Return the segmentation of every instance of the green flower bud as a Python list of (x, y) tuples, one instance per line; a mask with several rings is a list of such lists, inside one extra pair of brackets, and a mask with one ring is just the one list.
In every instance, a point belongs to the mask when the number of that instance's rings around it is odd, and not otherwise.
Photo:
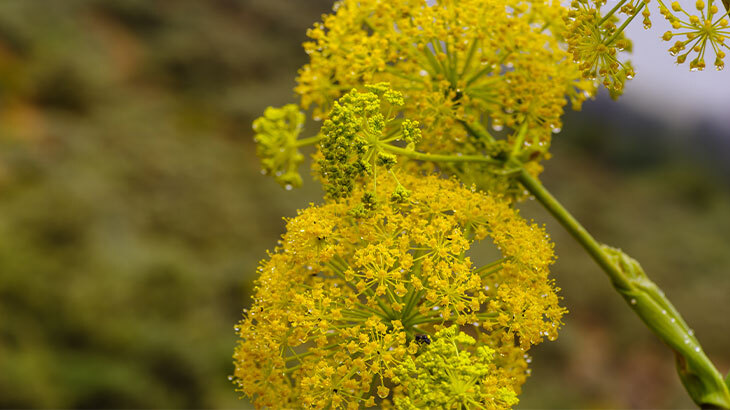
[(298, 149), (297, 139), (301, 131), (304, 120), (304, 114), (300, 112), (297, 106), (292, 103), (281, 108), (269, 107), (265, 110), (264, 115), (253, 121), (254, 139), (257, 144), (257, 154), (261, 160), (263, 173), (273, 175), (277, 182), (288, 189), (301, 186), (302, 179), (297, 170), (298, 166), (303, 161), (303, 156)]

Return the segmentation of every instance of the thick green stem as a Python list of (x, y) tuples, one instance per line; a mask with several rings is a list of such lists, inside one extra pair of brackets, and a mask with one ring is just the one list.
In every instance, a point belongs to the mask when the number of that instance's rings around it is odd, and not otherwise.
[(719, 408), (730, 409), (730, 391), (722, 376), (705, 354), (696, 338), (681, 316), (657, 285), (650, 280), (636, 261), (619, 250), (608, 247), (597, 242), (563, 206), (555, 199), (539, 181), (523, 169), (518, 176), (520, 181), (535, 197), (566, 229), (584, 248), (609, 277), (613, 285), (628, 303), (631, 308), (654, 333), (675, 352), (679, 376), (687, 391), (698, 406), (705, 408)]
[(609, 276), (613, 284), (617, 287), (626, 288), (630, 286), (628, 281), (620, 271), (616, 267), (613, 262), (603, 250), (601, 244), (597, 242), (585, 228), (550, 194), (540, 182), (526, 171), (523, 168), (518, 176), (520, 181), (525, 187), (568, 231), (584, 248), (594, 260)]

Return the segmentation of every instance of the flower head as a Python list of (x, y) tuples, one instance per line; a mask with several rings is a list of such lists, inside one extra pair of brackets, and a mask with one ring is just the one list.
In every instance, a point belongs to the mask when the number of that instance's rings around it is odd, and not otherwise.
[[(523, 221), (504, 201), (463, 187), (453, 180), (396, 173), (397, 178), (383, 178), (374, 192), (355, 187), (350, 197), (304, 210), (288, 222), (280, 247), (261, 266), (254, 302), (237, 329), (241, 339), (235, 354), (235, 382), (243, 393), (253, 398), (257, 406), (355, 407), (392, 397), (405, 375), (397, 376), (397, 369), (422, 355), (424, 336), (440, 347), (438, 331), (455, 324), (474, 333), (475, 344), (459, 342), (470, 355), (469, 362), (481, 361), (501, 377), (483, 379), (495, 384), (483, 387), (486, 395), (506, 388), (498, 397), (509, 397), (509, 390), (517, 392), (525, 377), (524, 350), (546, 338), (555, 339), (563, 312), (547, 269), (553, 260), (552, 245), (541, 228)], [(496, 247), (497, 260), (481, 265), (473, 264), (469, 250), (488, 237)], [(371, 211), (358, 216), (350, 212), (366, 194), (374, 194), (376, 202)], [(411, 193), (403, 201), (389, 201), (398, 185)], [(490, 361), (490, 349), (499, 353)], [(487, 368), (478, 367), (479, 376)], [(446, 354), (436, 349), (433, 354)]]
[(326, 182), (325, 187), (329, 195), (334, 198), (349, 196), (353, 189), (354, 180), (371, 175), (376, 167), (381, 166), (388, 170), (396, 164), (396, 156), (383, 150), (380, 145), (381, 141), (390, 141), (402, 139), (414, 142), (421, 137), (417, 122), (407, 121), (394, 121), (395, 117), (403, 103), (402, 94), (391, 89), (387, 84), (383, 83), (367, 87), (370, 91), (363, 93), (353, 90), (334, 103), (332, 110), (322, 128), (323, 137), (320, 144), (322, 158), (319, 162), (319, 172)]
[[(631, 41), (624, 36), (623, 27), (616, 27), (619, 20), (617, 11), (633, 16), (643, 9), (648, 13), (643, 1), (637, 0), (627, 1), (619, 11), (616, 7), (604, 16), (600, 8), (605, 4), (605, 0), (574, 0), (571, 4), (571, 9), (566, 16), (568, 49), (573, 54), (573, 59), (579, 66), (584, 78), (599, 80), (614, 98), (622, 93), (626, 80), (632, 79), (635, 73), (629, 61), (620, 61), (619, 52), (631, 50)], [(645, 28), (651, 24), (646, 13), (645, 18)]]
[(559, 130), (566, 96), (572, 99), (576, 107), (593, 91), (593, 82), (581, 80), (580, 74), (558, 42), (564, 28), (562, 17), (564, 9), (556, 2), (513, 0), (441, 0), (431, 7), (423, 0), (408, 0), (396, 2), (377, 0), (344, 0), (337, 3), (334, 11), (308, 32), (311, 41), (304, 44), (311, 61), (300, 70), (296, 90), (304, 107), (314, 106), (314, 117), (324, 117), (338, 98), (353, 88), (384, 81), (403, 93), (405, 117), (419, 121), (423, 129), (423, 149), (435, 153), (480, 153), (493, 137), (485, 130), (476, 135), (463, 125), (491, 123), (495, 131), (507, 127), (517, 130), (524, 126), (528, 133), (512, 143), (540, 148), (541, 153), (546, 152), (552, 133)]
[(253, 122), (254, 138), (257, 144), (257, 154), (261, 159), (264, 173), (272, 174), (278, 183), (288, 188), (301, 186), (302, 180), (297, 168), (303, 159), (303, 155), (299, 152), (297, 139), (301, 131), (304, 120), (304, 114), (300, 112), (297, 106), (292, 103), (280, 108), (269, 107), (265, 110), (264, 115)]
[(459, 332), (455, 325), (435, 333), (433, 342), (429, 342), (417, 357), (408, 357), (394, 369), (396, 380), (404, 386), (406, 393), (395, 397), (396, 408), (401, 409), (434, 408), (450, 408), (457, 404), (467, 408), (478, 407), (488, 409), (499, 409), (510, 408), (518, 403), (517, 395), (508, 379), (500, 378), (499, 372), (493, 360), (495, 351), (487, 346), (481, 346), (474, 348), (476, 340), (463, 332)]
[(726, 41), (730, 35), (730, 29), (728, 21), (728, 13), (721, 13), (712, 0), (707, 3), (703, 0), (697, 0), (695, 4), (695, 12), (687, 11), (675, 0), (669, 8), (660, 1), (660, 12), (669, 22), (675, 31), (667, 31), (661, 38), (666, 41), (676, 41), (669, 49), (670, 54), (677, 57), (677, 64), (683, 64), (690, 55), (694, 54), (695, 58), (690, 58), (689, 66), (691, 71), (702, 71), (706, 66), (706, 60), (710, 49), (714, 54), (713, 64), (718, 71), (724, 68), (725, 49), (730, 49)]

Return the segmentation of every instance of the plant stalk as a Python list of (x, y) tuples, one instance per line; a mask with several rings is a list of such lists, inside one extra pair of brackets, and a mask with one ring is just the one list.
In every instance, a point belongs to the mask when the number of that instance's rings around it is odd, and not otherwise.
[(537, 179), (522, 169), (517, 177), (523, 185), (563, 226), (583, 247), (609, 277), (614, 287), (624, 298), (629, 306), (656, 335), (675, 352), (677, 369), (683, 385), (696, 404), (702, 408), (715, 408), (730, 409), (730, 389), (720, 373), (705, 354), (694, 334), (660, 288), (650, 280), (637, 262), (621, 251), (601, 244), (563, 207)]

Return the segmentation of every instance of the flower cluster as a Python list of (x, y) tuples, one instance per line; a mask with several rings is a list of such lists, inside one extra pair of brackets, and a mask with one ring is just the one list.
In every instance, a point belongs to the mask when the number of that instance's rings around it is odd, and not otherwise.
[(728, 19), (728, 13), (721, 13), (718, 7), (711, 0), (707, 3), (702, 0), (697, 0), (695, 4), (696, 14), (691, 14), (687, 11), (676, 1), (669, 7), (660, 1), (660, 12), (678, 32), (668, 31), (661, 37), (666, 41), (676, 41), (669, 49), (670, 54), (677, 57), (677, 64), (683, 64), (691, 53), (695, 53), (696, 57), (690, 60), (689, 66), (691, 71), (702, 71), (706, 66), (705, 60), (709, 45), (715, 55), (714, 66), (718, 71), (724, 68), (725, 49), (729, 49), (730, 47), (725, 41), (730, 35), (730, 29)]
[[(507, 138), (518, 151), (526, 147), (539, 148), (540, 155), (546, 153), (552, 133), (559, 131), (566, 97), (572, 99), (576, 109), (593, 91), (593, 82), (581, 80), (580, 73), (562, 48), (559, 40), (565, 29), (563, 18), (565, 10), (558, 2), (515, 0), (440, 0), (430, 7), (425, 0), (409, 0), (394, 2), (378, 0), (344, 0), (337, 3), (334, 12), (307, 32), (312, 41), (304, 44), (311, 61), (299, 71), (297, 91), (305, 108), (313, 105), (315, 119), (325, 116), (339, 97), (353, 89), (370, 83), (387, 82), (404, 93), (404, 116), (420, 122), (424, 130), (423, 150), (434, 153), (444, 152), (469, 154), (479, 152), (497, 137), (504, 127), (527, 130), (520, 138), (510, 134)], [(490, 123), (497, 134), (491, 136), (482, 123)]]
[[(456, 353), (444, 349), (442, 340), (453, 339), (459, 343), (464, 361), (455, 363), (461, 381), (448, 388), (464, 389), (463, 398), (474, 396), (478, 400), (496, 400), (495, 406), (510, 406), (526, 377), (525, 351), (542, 340), (555, 338), (565, 310), (558, 305), (556, 290), (547, 273), (553, 258), (552, 246), (542, 228), (528, 223), (503, 201), (436, 176), (418, 176), (396, 171), (393, 178), (380, 180), (375, 192), (355, 186), (350, 196), (302, 211), (287, 223), (287, 231), (275, 252), (261, 266), (253, 304), (237, 327), (241, 339), (235, 353), (235, 384), (259, 406), (286, 407), (352, 407), (382, 403), (396, 397), (418, 403), (416, 393), (425, 389), (438, 396), (438, 392), (428, 374), (438, 357), (451, 357)], [(473, 263), (469, 249), (494, 243), (496, 259), (480, 266)], [(355, 216), (350, 211), (368, 194), (375, 195), (375, 205), (369, 213)], [(389, 196), (400, 184), (412, 193), (405, 201), (389, 201)], [(455, 324), (473, 335), (474, 340), (438, 331)]]
[(403, 104), (402, 94), (389, 88), (388, 84), (379, 84), (367, 87), (369, 92), (360, 92), (353, 90), (334, 103), (333, 108), (322, 128), (323, 137), (320, 145), (322, 158), (319, 162), (319, 172), (326, 182), (325, 186), (329, 195), (334, 198), (349, 196), (357, 179), (372, 174), (380, 165), (389, 171), (397, 162), (395, 154), (386, 151), (384, 144), (402, 139), (412, 146), (421, 139), (421, 131), (416, 121), (395, 121), (395, 115)]
[[(453, 326), (437, 332), (433, 344), (429, 341), (423, 352), (415, 358), (408, 357), (393, 370), (396, 375), (394, 379), (402, 384), (407, 394), (395, 396), (396, 409), (438, 408), (451, 408), (455, 406), (466, 408), (498, 409), (509, 408), (518, 403), (517, 395), (507, 379), (500, 377), (500, 372), (494, 363), (494, 350), (485, 345), (472, 349), (476, 342), (474, 338), (462, 332), (458, 332), (457, 327)], [(474, 351), (473, 357), (470, 351)]]
[[(634, 77), (634, 71), (629, 62), (621, 61), (617, 55), (622, 51), (630, 51), (631, 44), (624, 34), (625, 29), (640, 13), (643, 17), (643, 23), (645, 30), (651, 28), (650, 12), (648, 6), (649, 0), (619, 0), (611, 10), (603, 15), (601, 8), (607, 0), (573, 0), (570, 10), (566, 17), (569, 50), (587, 78), (597, 78), (617, 97), (622, 91), (626, 80)], [(725, 42), (730, 34), (728, 19), (730, 1), (724, 0), (727, 11), (723, 12), (713, 0), (697, 0), (694, 5), (695, 12), (685, 10), (678, 1), (673, 1), (669, 7), (662, 0), (658, 0), (660, 13), (671, 24), (673, 29), (663, 33), (662, 40), (675, 42), (668, 50), (678, 64), (683, 64), (692, 53), (696, 56), (691, 59), (689, 65), (691, 71), (702, 71), (706, 66), (705, 60), (710, 49), (714, 54), (714, 66), (718, 71), (724, 68), (725, 49), (730, 48)], [(618, 14), (625, 14), (626, 18), (619, 27), (615, 26), (619, 21)]]
[[(356, 184), (370, 184), (376, 188), (378, 175), (392, 174), (392, 168), (397, 164), (413, 172), (428, 172), (438, 167), (441, 172), (455, 174), (464, 182), (478, 185), (484, 191), (501, 193), (509, 202), (524, 196), (524, 190), (504, 167), (515, 166), (506, 162), (517, 161), (534, 174), (538, 174), (542, 167), (529, 159), (540, 154), (538, 149), (526, 149), (518, 154), (504, 141), (496, 141), (489, 145), (488, 153), (483, 155), (443, 155), (424, 153), (416, 150), (416, 145), (423, 138), (420, 123), (400, 116), (403, 103), (403, 94), (390, 88), (388, 83), (366, 86), (367, 92), (360, 92), (354, 89), (336, 102), (321, 130), (319, 161), (315, 165), (329, 198), (340, 198), (349, 196)], [(375, 197), (369, 193), (363, 196), (363, 202), (354, 212), (360, 213), (372, 209)], [(393, 193), (393, 200), (403, 200), (408, 192), (400, 183)], [(524, 127), (517, 136), (522, 139), (527, 134)], [(400, 162), (401, 159), (416, 159), (416, 162)]]
[[(604, 15), (601, 11), (601, 7), (605, 4), (606, 0), (574, 0), (571, 4), (571, 9), (566, 16), (568, 50), (573, 54), (573, 59), (579, 66), (585, 78), (599, 80), (611, 93), (614, 98), (622, 93), (626, 80), (630, 80), (635, 74), (630, 62), (619, 60), (619, 52), (631, 50), (631, 41), (624, 36), (623, 29), (639, 12), (643, 10), (645, 28), (650, 27), (649, 12), (645, 2), (640, 0), (628, 1), (620, 1), (616, 7)], [(630, 16), (624, 25), (617, 27), (619, 11)]]
[(297, 140), (304, 122), (304, 114), (300, 112), (297, 106), (292, 103), (281, 108), (270, 107), (265, 110), (264, 115), (253, 122), (253, 128), (255, 132), (254, 140), (257, 144), (257, 154), (261, 159), (264, 173), (272, 174), (277, 182), (289, 189), (301, 185), (302, 180), (297, 168), (303, 159), (303, 155), (297, 150), (300, 144)]

